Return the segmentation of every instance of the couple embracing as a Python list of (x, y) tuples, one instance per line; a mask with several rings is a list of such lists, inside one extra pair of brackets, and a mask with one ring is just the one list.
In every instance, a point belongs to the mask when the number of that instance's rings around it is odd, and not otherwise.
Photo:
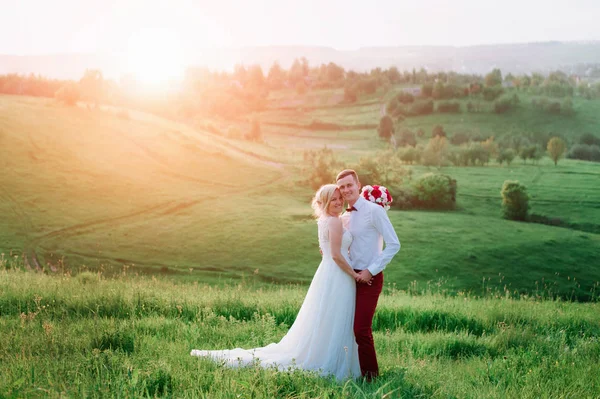
[[(274, 367), (280, 370), (297, 369), (315, 371), (324, 376), (333, 376), (339, 380), (362, 377), (369, 381), (378, 376), (379, 371), (372, 333), (372, 321), (383, 284), (383, 270), (400, 248), (400, 243), (383, 205), (369, 201), (361, 196), (359, 179), (355, 171), (349, 169), (338, 173), (335, 184), (324, 185), (316, 193), (312, 205), (318, 220), (318, 234), (319, 244), (323, 256), (296, 319), (288, 332), (279, 343), (273, 343), (261, 348), (222, 350), (192, 350), (191, 355), (210, 358), (224, 362), (228, 366), (235, 367), (258, 363), (264, 367)], [(344, 202), (348, 203), (348, 208), (342, 215)]]

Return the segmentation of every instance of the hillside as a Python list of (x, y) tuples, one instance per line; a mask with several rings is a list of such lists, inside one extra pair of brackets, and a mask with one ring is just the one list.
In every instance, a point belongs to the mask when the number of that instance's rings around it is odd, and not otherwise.
[[(203, 130), (202, 126), (215, 125), (222, 131), (241, 123), (206, 119), (197, 129), (139, 112), (110, 109), (67, 108), (50, 100), (0, 96), (0, 106), (6, 111), (0, 125), (2, 176), (0, 248), (6, 254), (23, 255), (29, 266), (57, 270), (102, 269), (111, 275), (129, 267), (133, 273), (159, 274), (172, 279), (216, 283), (253, 277), (264, 283), (309, 282), (320, 259), (309, 203), (313, 190), (301, 183), (307, 170), (301, 168), (303, 151), (330, 146), (345, 165), (353, 166), (360, 159), (386, 147), (372, 127), (352, 125), (374, 123), (380, 116), (379, 94), (354, 106), (329, 105), (314, 97), (314, 108), (278, 109), (283, 98), (276, 98), (270, 109), (260, 114), (264, 143), (234, 140)], [(515, 162), (509, 167), (496, 165), (441, 169), (458, 180), (457, 211), (448, 212), (391, 210), (389, 214), (402, 243), (402, 250), (386, 270), (386, 283), (403, 290), (502, 295), (528, 294), (589, 300), (597, 297), (600, 270), (591, 266), (600, 255), (599, 208), (598, 164), (564, 159), (556, 168), (547, 157), (536, 165)], [(507, 221), (500, 218), (500, 187), (508, 178), (524, 181), (532, 195), (532, 210), (538, 214), (566, 221), (565, 227)], [(329, 130), (307, 127), (315, 119), (343, 125), (350, 128)], [(410, 165), (414, 178), (436, 169)], [(447, 116), (458, 121), (468, 114)], [(596, 106), (591, 101), (580, 106)], [(477, 129), (475, 117), (471, 127)]]
[[(0, 138), (2, 145), (2, 173), (0, 180), (2, 186), (0, 244), (3, 248), (24, 250), (31, 266), (49, 264), (57, 268), (58, 256), (77, 256), (86, 265), (90, 256), (98, 256), (96, 264), (129, 263), (160, 264), (157, 252), (167, 251), (175, 262), (190, 228), (196, 232), (190, 239), (202, 240), (207, 225), (224, 223), (215, 218), (215, 212), (227, 212), (227, 208), (239, 206), (238, 199), (268, 185), (282, 176), (284, 168), (266, 158), (227, 145), (226, 141), (207, 132), (193, 130), (183, 125), (135, 112), (64, 107), (51, 101), (19, 97), (0, 97), (0, 107), (4, 115), (0, 122)], [(170, 249), (161, 247), (166, 235), (173, 241)], [(198, 224), (204, 224), (204, 229), (197, 229)]]

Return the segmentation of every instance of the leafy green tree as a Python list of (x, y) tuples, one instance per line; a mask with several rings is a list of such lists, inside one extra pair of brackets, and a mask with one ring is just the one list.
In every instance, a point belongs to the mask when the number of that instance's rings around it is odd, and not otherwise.
[(303, 81), (305, 76), (305, 73), (303, 65), (298, 59), (295, 59), (289, 71), (288, 78), (291, 84), (296, 85), (299, 81)]
[(558, 160), (563, 157), (566, 151), (566, 144), (561, 138), (557, 137), (552, 137), (549, 141), (547, 145), (547, 150), (549, 155), (554, 162), (557, 167)]
[(383, 115), (385, 116), (381, 117), (378, 129), (378, 135), (383, 139), (389, 140), (390, 138), (394, 133), (394, 124), (392, 118), (388, 115)]
[(265, 77), (262, 69), (260, 65), (251, 65), (247, 72), (247, 83), (254, 87), (261, 87), (265, 85)]
[(267, 81), (271, 89), (279, 89), (283, 88), (286, 77), (286, 72), (282, 68), (276, 60), (272, 65), (268, 72)]
[(344, 68), (332, 62), (330, 62), (327, 66), (327, 77), (328, 81), (333, 82), (341, 81), (344, 78), (345, 72)]
[(388, 69), (387, 73), (388, 79), (389, 79), (391, 83), (398, 83), (401, 81), (402, 77), (397, 67), (393, 66)]
[(502, 74), (500, 70), (500, 69), (495, 68), (497, 69), (494, 69), (489, 73), (485, 76), (485, 85), (488, 87), (492, 87), (499, 86), (501, 85), (503, 80), (502, 78)]
[(315, 190), (325, 184), (333, 183), (335, 179), (335, 175), (342, 166), (342, 163), (338, 161), (334, 153), (330, 148), (325, 147), (319, 150), (315, 150), (305, 151), (303, 155), (304, 163), (304, 172), (308, 179), (304, 182)]
[(508, 166), (510, 166), (515, 157), (515, 153), (513, 149), (509, 148), (500, 151), (497, 157), (497, 161), (501, 166), (505, 161)]
[(446, 137), (437, 135), (430, 139), (425, 149), (422, 154), (422, 161), (425, 166), (432, 166), (441, 167), (445, 160), (448, 146)]

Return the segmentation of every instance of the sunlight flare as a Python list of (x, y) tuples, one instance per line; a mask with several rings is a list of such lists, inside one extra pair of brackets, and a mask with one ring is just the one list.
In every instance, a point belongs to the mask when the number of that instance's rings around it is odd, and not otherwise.
[(172, 82), (180, 80), (183, 76), (185, 69), (185, 54), (178, 35), (171, 31), (163, 29), (144, 29), (136, 31), (128, 40), (128, 69), (136, 78), (141, 83), (147, 88), (165, 89)]

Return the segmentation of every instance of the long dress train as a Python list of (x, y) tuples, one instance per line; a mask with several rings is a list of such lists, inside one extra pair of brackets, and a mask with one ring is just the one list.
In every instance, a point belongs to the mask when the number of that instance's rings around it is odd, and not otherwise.
[[(262, 348), (221, 350), (191, 350), (191, 356), (208, 357), (218, 361), (224, 361), (227, 366), (234, 367), (244, 366), (257, 362), (263, 367), (275, 367), (280, 370), (291, 368), (315, 371), (324, 376), (333, 375), (337, 379), (355, 378), (361, 375), (358, 354), (358, 350), (353, 331), (356, 291), (355, 279), (342, 271), (332, 258), (330, 247), (328, 225), (331, 217), (318, 220), (319, 244), (323, 254), (322, 260), (315, 274), (303, 303), (295, 321), (285, 336), (277, 343), (272, 343)], [(341, 250), (347, 260), (348, 249), (352, 241), (352, 236), (348, 231), (344, 231)]]

